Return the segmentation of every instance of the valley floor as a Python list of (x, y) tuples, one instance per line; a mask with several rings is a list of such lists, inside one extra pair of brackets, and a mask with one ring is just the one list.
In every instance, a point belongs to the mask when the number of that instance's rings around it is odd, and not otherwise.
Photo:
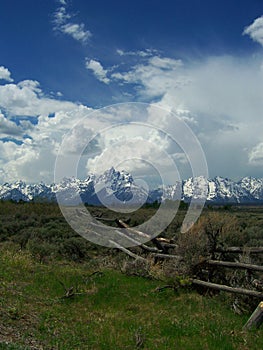
[[(242, 314), (235, 313), (232, 307), (235, 296), (223, 293), (212, 296), (197, 294), (184, 280), (184, 276), (180, 276), (180, 287), (175, 293), (173, 289), (156, 290), (167, 284), (173, 283), (175, 269), (169, 277), (164, 278), (159, 274), (163, 267), (157, 263), (153, 264), (150, 277), (133, 276), (135, 270), (124, 271), (123, 266), (129, 259), (124, 253), (87, 242), (75, 233), (65, 221), (58, 207), (52, 204), (0, 202), (0, 350), (24, 350), (29, 349), (42, 350), (122, 350), (126, 349), (169, 350), (173, 349), (182, 350), (250, 350), (263, 348), (263, 339), (262, 328), (245, 332), (241, 330), (250, 315), (251, 309)], [(229, 238), (232, 245), (263, 246), (263, 207), (247, 208), (206, 208), (202, 214), (204, 218), (215, 211), (217, 220), (224, 218), (233, 230), (233, 222), (237, 222), (235, 234), (231, 230)], [(154, 214), (157, 207), (140, 208), (137, 213), (124, 215), (118, 218), (124, 220), (130, 217), (130, 226), (136, 226)], [(166, 237), (180, 237), (180, 227), (186, 211), (183, 207), (165, 232)], [(104, 208), (90, 207), (90, 212), (96, 217), (116, 218), (116, 214)], [(256, 262), (262, 265), (262, 258)], [(194, 253), (196, 250), (196, 242), (194, 242)]]
[[(245, 333), (241, 329), (250, 315), (237, 315), (229, 308), (227, 295), (218, 295), (214, 297), (201, 296), (190, 290), (183, 290), (175, 294), (170, 288), (159, 292), (155, 291), (157, 287), (163, 285), (161, 281), (145, 279), (140, 277), (128, 276), (116, 270), (101, 268), (96, 260), (80, 264), (60, 261), (55, 261), (45, 264), (38, 262), (27, 252), (22, 252), (9, 245), (2, 245), (0, 259), (0, 349), (14, 350), (29, 349), (70, 349), (114, 350), (119, 349), (166, 349), (199, 350), (208, 349), (229, 350), (233, 349), (246, 350), (263, 348), (262, 328)], [(72, 293), (71, 297), (66, 297), (66, 292)]]

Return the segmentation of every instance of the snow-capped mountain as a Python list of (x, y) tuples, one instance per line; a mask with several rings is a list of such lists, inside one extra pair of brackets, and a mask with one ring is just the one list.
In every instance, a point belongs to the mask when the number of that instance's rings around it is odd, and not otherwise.
[(161, 201), (165, 199), (177, 200), (181, 199), (188, 202), (192, 199), (197, 201), (204, 198), (208, 202), (213, 203), (263, 203), (263, 179), (258, 179), (250, 177), (246, 177), (237, 182), (231, 180), (226, 178), (216, 177), (213, 179), (207, 179), (203, 177), (189, 178), (181, 183), (177, 182), (173, 185), (165, 186), (149, 191), (136, 184), (131, 174), (112, 168), (100, 175), (90, 174), (84, 181), (76, 178), (66, 178), (58, 184), (27, 184), (22, 181), (0, 185), (0, 200), (27, 201), (54, 201), (58, 199), (61, 203), (68, 204), (77, 204), (81, 202), (97, 205), (105, 205), (123, 203), (127, 202), (132, 205), (142, 204), (148, 202)]
[(220, 177), (216, 177), (213, 179), (208, 181), (208, 186), (209, 188), (207, 200), (215, 202), (241, 203), (263, 202), (263, 179), (257, 179), (249, 177), (246, 177), (237, 182), (235, 182), (229, 179)]
[(130, 205), (135, 205), (139, 203), (144, 204), (147, 200), (148, 196), (148, 192), (142, 187), (137, 185), (132, 176), (132, 175), (124, 171), (119, 172), (112, 168), (96, 179), (94, 187), (97, 198), (98, 197), (99, 201), (106, 205), (109, 205), (113, 203), (117, 204), (120, 202), (129, 202)]
[(107, 205), (128, 202), (132, 205), (140, 203), (142, 204), (146, 202), (148, 197), (148, 192), (143, 188), (137, 185), (134, 181), (133, 177), (128, 173), (124, 171), (116, 171), (113, 167), (101, 175), (97, 176), (93, 174), (89, 175), (85, 180), (81, 180), (74, 177), (70, 178), (64, 178), (60, 183), (48, 185), (41, 183), (42, 184), (28, 185), (22, 181), (0, 185), (0, 200), (27, 201), (52, 201), (59, 200), (60, 203), (71, 205), (78, 204), (82, 202), (94, 205)]
[(27, 185), (24, 181), (18, 181), (14, 183), (5, 183), (2, 185), (0, 185), (0, 200), (26, 201), (30, 201), (36, 198), (48, 200), (55, 200), (55, 195), (52, 189), (52, 186), (43, 183), (31, 185)]

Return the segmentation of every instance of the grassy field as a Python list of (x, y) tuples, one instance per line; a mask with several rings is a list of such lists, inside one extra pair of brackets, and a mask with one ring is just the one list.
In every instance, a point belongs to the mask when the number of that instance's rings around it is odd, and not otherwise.
[[(225, 295), (218, 295), (212, 298), (199, 295), (193, 291), (184, 289), (176, 294), (170, 288), (157, 293), (156, 289), (163, 282), (136, 277), (127, 276), (118, 271), (110, 269), (99, 269), (100, 273), (91, 274), (100, 266), (95, 260), (80, 264), (59, 261), (47, 264), (36, 262), (28, 252), (21, 252), (9, 246), (2, 246), (0, 261), (0, 349), (99, 349), (168, 349), (210, 349), (227, 350), (258, 349), (263, 348), (262, 330), (254, 330), (246, 333), (241, 330), (249, 315), (236, 315), (230, 309)], [(63, 285), (67, 288), (73, 287), (74, 296), (66, 299)]]
[[(161, 277), (155, 265), (156, 273), (153, 278), (145, 278), (138, 276), (130, 276), (124, 273), (122, 267), (128, 259), (123, 253), (91, 244), (74, 233), (64, 220), (57, 206), (37, 203), (29, 204), (0, 203), (0, 349), (14, 350), (37, 349), (49, 350), (54, 349), (95, 349), (116, 350), (129, 349), (167, 349), (190, 349), (247, 350), (263, 348), (263, 339), (262, 328), (243, 333), (242, 328), (250, 315), (250, 311), (241, 315), (236, 314), (231, 307), (231, 297), (223, 293), (212, 296), (200, 295), (189, 287), (180, 288), (176, 293), (171, 289), (165, 289), (159, 293), (156, 289), (168, 283), (167, 279)], [(263, 239), (262, 229), (263, 217), (261, 208), (247, 209), (228, 209), (217, 211), (224, 217), (230, 215), (238, 220), (239, 236), (250, 245), (262, 245)], [(142, 208), (139, 212), (131, 216), (131, 226), (154, 214), (155, 208)], [(169, 236), (177, 235), (185, 211), (181, 211), (164, 234)], [(94, 216), (102, 214), (106, 217), (111, 217), (112, 213), (101, 208), (89, 208)], [(70, 291), (73, 295), (66, 298), (66, 293)]]

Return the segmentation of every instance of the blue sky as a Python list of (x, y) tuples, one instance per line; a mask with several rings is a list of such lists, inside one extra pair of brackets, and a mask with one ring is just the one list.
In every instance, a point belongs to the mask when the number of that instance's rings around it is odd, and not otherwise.
[[(210, 177), (219, 175), (236, 179), (246, 176), (262, 177), (263, 153), (263, 16), (263, 4), (261, 0), (240, 1), (186, 0), (162, 1), (103, 1), (65, 0), (9, 0), (0, 3), (0, 182), (22, 179), (28, 182), (52, 181), (56, 156), (63, 137), (81, 118), (86, 118), (88, 126), (78, 126), (85, 134), (72, 130), (70, 139), (77, 150), (79, 138), (91, 135), (100, 127), (108, 127), (114, 118), (121, 122), (127, 119), (119, 115), (106, 121), (100, 112), (93, 114), (89, 113), (111, 104), (129, 102), (144, 102), (167, 109), (186, 123), (193, 130), (206, 155)], [(106, 169), (111, 165), (122, 167), (125, 153), (116, 146), (113, 159), (104, 157), (109, 146), (118, 137), (113, 133), (100, 140), (84, 167), (86, 172)], [(143, 136), (159, 145), (160, 151), (165, 151), (175, 158), (182, 178), (191, 175), (182, 152), (164, 141), (159, 132), (153, 139), (152, 134)], [(138, 150), (139, 156), (153, 164), (159, 158), (156, 152)], [(131, 172), (150, 174), (151, 170), (145, 167), (126, 165)], [(171, 114), (160, 122), (160, 126), (172, 127), (175, 122)], [(142, 117), (141, 122), (148, 123), (152, 120), (150, 115)], [(123, 104), (122, 116), (127, 112)], [(104, 159), (104, 165), (96, 165)], [(123, 153), (121, 158), (115, 157)], [(172, 174), (169, 181), (173, 181)]]

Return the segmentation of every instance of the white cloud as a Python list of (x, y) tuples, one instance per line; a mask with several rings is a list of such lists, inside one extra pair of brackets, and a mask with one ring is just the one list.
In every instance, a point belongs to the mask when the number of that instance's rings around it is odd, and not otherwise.
[(0, 137), (5, 137), (9, 136), (10, 137), (18, 137), (22, 135), (23, 133), (23, 128), (20, 126), (19, 126), (14, 122), (7, 119), (0, 111)]
[(117, 49), (116, 51), (118, 55), (123, 56), (135, 56), (145, 58), (143, 57), (148, 57), (153, 56), (153, 55), (158, 53), (158, 51), (153, 49), (149, 49), (136, 51), (125, 51), (121, 49)]
[[(21, 180), (22, 179), (28, 182), (34, 182), (43, 181), (52, 182), (56, 155), (63, 137), (75, 124), (79, 120), (88, 114), (91, 110), (90, 108), (67, 101), (63, 101), (52, 98), (46, 97), (37, 81), (29, 80), (25, 80), (16, 84), (6, 84), (0, 86), (0, 107), (4, 113), (0, 113), (0, 138), (4, 139), (0, 141), (0, 182)], [(80, 136), (77, 132), (71, 139), (72, 145), (72, 150), (77, 149), (80, 141)], [(36, 125), (30, 122), (30, 117), (38, 117)], [(96, 121), (92, 121), (92, 124), (96, 125)], [(23, 142), (17, 145), (16, 141)], [(52, 118), (48, 117), (52, 113)], [(15, 117), (14, 121), (11, 117)], [(88, 128), (82, 130), (88, 130)]]
[(263, 142), (261, 142), (254, 147), (252, 149), (249, 153), (249, 162), (253, 165), (262, 166), (263, 164)]
[(104, 69), (100, 62), (92, 59), (86, 61), (86, 68), (92, 71), (98, 80), (106, 84), (107, 84), (111, 81), (107, 77), (108, 70)]
[(91, 36), (91, 32), (86, 30), (85, 31), (85, 26), (83, 23), (79, 24), (70, 23), (66, 23), (60, 27), (60, 30), (64, 33), (69, 35), (72, 36), (75, 40), (80, 41), (83, 43), (87, 42), (88, 40)]
[(26, 80), (15, 84), (10, 84), (0, 85), (0, 106), (7, 111), (10, 115), (29, 116), (36, 116), (42, 114), (48, 115), (50, 113), (54, 113), (58, 111), (65, 110), (63, 111), (70, 110), (76, 106), (74, 103), (66, 101), (62, 101), (54, 99), (47, 97), (45, 97), (42, 91), (38, 82), (30, 80)]
[[(15, 143), (11, 141), (0, 141), (0, 182), (13, 181), (20, 179), (30, 182), (41, 182), (39, 181), (53, 182), (54, 176), (54, 171), (56, 156), (64, 136), (75, 124), (79, 120), (86, 116), (91, 110), (85, 106), (76, 106), (70, 110), (57, 112), (54, 117), (50, 118), (46, 115), (39, 116), (37, 125), (21, 121), (19, 126), (3, 117), (0, 118), (0, 129), (3, 123), (3, 130), (9, 135), (0, 135), (4, 137), (17, 139), (23, 142), (21, 145)], [(88, 127), (82, 129), (82, 133), (76, 132), (71, 135), (70, 142), (70, 152), (74, 153), (80, 150), (81, 137), (85, 135), (89, 131)], [(95, 125), (95, 121), (90, 123)]]
[(243, 32), (243, 35), (246, 34), (250, 36), (253, 41), (257, 42), (263, 46), (263, 16), (259, 17), (260, 18), (255, 19), (253, 23), (245, 28)]
[(182, 61), (180, 60), (176, 60), (171, 58), (155, 56), (149, 59), (149, 65), (151, 65), (154, 67), (161, 68), (159, 69), (166, 70), (170, 70), (177, 69), (183, 65)]
[(86, 29), (84, 24), (82, 23), (75, 23), (71, 21), (72, 17), (72, 15), (68, 13), (66, 7), (67, 3), (66, 2), (62, 0), (60, 3), (64, 5), (57, 9), (57, 10), (54, 15), (54, 22), (55, 26), (54, 29), (59, 31), (64, 34), (66, 34), (70, 36), (74, 39), (84, 44), (91, 38), (92, 34), (89, 30)]
[(246, 122), (253, 120), (262, 120), (263, 102), (262, 96), (263, 86), (263, 73), (261, 69), (261, 61), (251, 59), (241, 60), (235, 57), (223, 56), (221, 57), (212, 57), (194, 64), (185, 65), (179, 60), (169, 58), (153, 57), (146, 62), (135, 66), (125, 72), (119, 72), (113, 73), (111, 77), (116, 79), (123, 83), (138, 86), (136, 90), (139, 98), (143, 97), (149, 100), (155, 100), (157, 104), (175, 112), (177, 115), (181, 111), (189, 113), (187, 118), (194, 122), (205, 118), (207, 123), (213, 119), (223, 123), (225, 128), (227, 123), (230, 125), (236, 125), (243, 121)]
[[(81, 151), (94, 129), (101, 130), (113, 123), (137, 121), (146, 123), (175, 132), (177, 127), (174, 121), (174, 115), (188, 124), (199, 138), (206, 153), (210, 169), (211, 176), (218, 175), (233, 177), (240, 173), (253, 174), (254, 165), (259, 161), (261, 148), (255, 149), (255, 143), (262, 144), (263, 112), (263, 102), (261, 95), (263, 84), (261, 62), (257, 60), (242, 60), (232, 57), (212, 57), (194, 64), (184, 64), (179, 60), (167, 57), (153, 56), (134, 66), (125, 72), (111, 72), (103, 68), (99, 61), (91, 60), (86, 62), (87, 68), (92, 70), (98, 79), (107, 83), (114, 78), (121, 83), (125, 82), (131, 89), (135, 86), (138, 100), (154, 101), (154, 105), (165, 108), (168, 112), (160, 113), (147, 113), (120, 105), (112, 109), (89, 114), (85, 124), (75, 130), (70, 134), (67, 152), (73, 154)], [(87, 107), (45, 96), (38, 82), (29, 80), (15, 84), (0, 85), (0, 104), (7, 115), (38, 116), (38, 125), (15, 125), (9, 120), (1, 118), (6, 131), (12, 133), (23, 131), (18, 137), (23, 141), (23, 146), (13, 145), (8, 142), (2, 143), (3, 154), (8, 154), (9, 160), (4, 162), (3, 169), (8, 172), (9, 179), (23, 178), (28, 181), (52, 181), (53, 170), (56, 154), (64, 134), (79, 120), (92, 111)], [(139, 158), (145, 159), (154, 164), (162, 161), (162, 152), (166, 152), (174, 158), (178, 166), (184, 166), (185, 158), (176, 147), (158, 134), (141, 132), (139, 136), (144, 140), (159, 147), (159, 151), (135, 141), (135, 147), (126, 146), (118, 147), (118, 143), (123, 141), (121, 133), (112, 131), (107, 137), (101, 137), (99, 146), (87, 161), (89, 171), (99, 168), (104, 170), (117, 163), (126, 162), (122, 167), (134, 172), (144, 168), (144, 173), (150, 175), (150, 168), (142, 162), (127, 162), (128, 158), (134, 156), (136, 151)], [(22, 138), (22, 134), (31, 137), (27, 141)], [(125, 137), (134, 139), (134, 134), (130, 133)], [(48, 113), (55, 113), (54, 117), (49, 118)], [(38, 169), (39, 173), (31, 169), (32, 166)], [(171, 177), (169, 183), (173, 182)]]
[[(45, 95), (37, 81), (27, 80), (14, 84), (0, 85), (0, 106), (6, 115), (0, 114), (0, 125), (1, 135), (14, 136), (23, 141), (23, 145), (17, 145), (13, 142), (0, 142), (0, 181), (21, 179), (31, 182), (42, 181), (52, 181), (56, 153), (63, 137), (81, 118), (86, 117), (85, 122), (71, 132), (67, 152), (73, 154), (77, 153), (85, 147), (85, 143), (95, 130), (102, 130), (113, 123), (137, 121), (163, 128), (172, 132), (176, 130), (177, 125), (174, 121), (175, 116), (187, 123), (199, 138), (206, 153), (211, 176), (219, 175), (236, 178), (245, 175), (255, 175), (261, 168), (254, 165), (263, 165), (263, 141), (262, 137), (263, 123), (263, 71), (260, 57), (243, 59), (229, 56), (211, 57), (195, 62), (184, 63), (178, 59), (156, 55), (138, 56), (141, 62), (123, 72), (104, 68), (98, 60), (86, 60), (86, 68), (92, 71), (99, 80), (107, 84), (113, 79), (121, 84), (126, 84), (130, 93), (135, 92), (137, 100), (150, 102), (155, 106), (163, 107), (168, 112), (160, 113), (146, 113), (120, 105), (108, 110), (102, 110), (93, 114), (89, 108), (67, 101), (62, 101)], [(162, 164), (164, 151), (175, 159), (177, 164), (184, 166), (186, 158), (174, 145), (155, 132), (147, 133), (137, 127), (136, 132), (121, 133), (117, 130), (111, 132), (106, 136), (101, 136), (96, 152), (91, 148), (91, 154), (87, 164), (89, 171), (97, 169), (105, 170), (113, 165), (120, 164), (120, 170), (124, 168), (132, 172), (142, 170), (148, 176), (151, 172), (150, 167), (141, 161), (128, 162), (128, 158), (136, 155), (143, 160), (148, 160), (150, 164)], [(39, 116), (37, 125), (33, 125), (27, 121), (22, 121), (18, 125), (8, 118), (13, 115), (20, 116)], [(131, 141), (125, 145), (125, 137)], [(51, 113), (56, 114), (51, 118), (47, 117)], [(118, 146), (124, 141), (123, 147)]]
[(14, 80), (11, 78), (11, 74), (9, 70), (3, 66), (0, 66), (0, 80), (5, 80), (9, 82), (11, 82)]
[(142, 97), (153, 98), (159, 97), (163, 95), (168, 91), (172, 92), (180, 85), (185, 83), (185, 78), (180, 76), (182, 75), (179, 70), (182, 66), (182, 61), (180, 60), (172, 59), (164, 57), (154, 56), (149, 58), (146, 62), (135, 65), (132, 69), (128, 71), (123, 73), (117, 72), (112, 74), (111, 77), (112, 78), (126, 84), (136, 84), (141, 86), (139, 93)]
[[(243, 174), (255, 174), (251, 164), (252, 156), (248, 154), (247, 150), (252, 149), (256, 140), (262, 143), (263, 97), (262, 99), (263, 82), (262, 62), (260, 56), (243, 59), (229, 56), (209, 57), (200, 61), (183, 63), (179, 60), (157, 56), (153, 56), (123, 72), (112, 73), (111, 78), (129, 86), (134, 92), (138, 100), (149, 101), (154, 101), (155, 105), (163, 107), (185, 121), (193, 130), (200, 140), (205, 151), (210, 168), (211, 176), (219, 175), (231, 177), (237, 177)], [(160, 122), (173, 128), (173, 121), (171, 115)]]
[(87, 172), (97, 173), (100, 174), (114, 166), (114, 169), (130, 171), (135, 176), (143, 171), (144, 176), (150, 176), (153, 174), (153, 170), (160, 170), (165, 174), (172, 168), (172, 159), (166, 156), (165, 150), (162, 146), (162, 140), (160, 137), (160, 144), (154, 142), (148, 138), (148, 135), (143, 135), (135, 137), (130, 135), (127, 139), (118, 137), (109, 141), (107, 137), (104, 141), (106, 142), (103, 148), (99, 154), (92, 158), (89, 158), (87, 162)]

